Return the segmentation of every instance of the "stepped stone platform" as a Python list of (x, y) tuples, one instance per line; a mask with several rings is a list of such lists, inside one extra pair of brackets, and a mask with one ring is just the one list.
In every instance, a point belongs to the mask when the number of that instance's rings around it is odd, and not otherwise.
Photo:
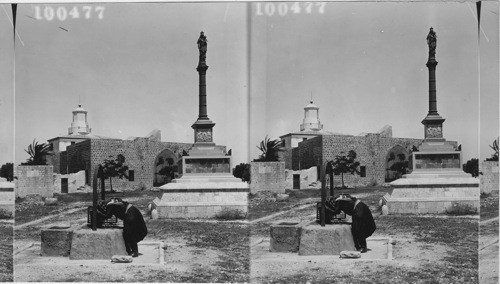
[(63, 256), (65, 257), (70, 255), (73, 234), (73, 230), (68, 228), (64, 229), (50, 228), (41, 231), (41, 245), (40, 256)]
[(479, 212), (480, 193), (479, 186), (479, 179), (473, 177), (458, 169), (457, 170), (425, 171), (414, 171), (414, 173), (406, 175), (399, 179), (390, 183), (393, 189), (391, 194), (384, 199), (389, 210), (389, 214), (443, 214), (451, 211), (457, 206), (467, 206)]
[(298, 221), (292, 221), (286, 222), (279, 222), (270, 226), (270, 252), (298, 252), (300, 244), (301, 225)]
[(270, 234), (270, 252), (298, 252), (300, 256), (319, 255), (340, 255), (340, 251), (356, 251), (351, 231), (351, 224), (327, 224), (323, 227), (315, 222), (305, 222), (301, 223), (293, 221), (288, 222), (281, 222), (271, 225)]
[(93, 231), (89, 228), (82, 228), (73, 232), (71, 246), (70, 259), (73, 260), (96, 259), (110, 259), (114, 255), (127, 255), (125, 244), (122, 233), (122, 229), (100, 229)]
[(109, 260), (114, 255), (127, 255), (121, 227), (117, 228), (98, 229), (94, 231), (85, 225), (77, 228), (68, 226), (46, 228), (41, 231), (41, 241), (40, 256), (58, 256), (65, 257), (69, 256), (69, 260), (91, 260), (104, 259)]
[(322, 227), (318, 224), (315, 223), (310, 225), (302, 227), (301, 234), (299, 253), (300, 256), (317, 255), (340, 255), (340, 251), (356, 251), (351, 231), (351, 225), (343, 224), (333, 224)]
[(153, 200), (152, 207), (157, 210), (159, 218), (213, 218), (223, 210), (239, 210), (245, 214), (247, 213), (248, 197), (249, 187), (247, 183), (243, 182), (239, 179), (227, 174), (211, 174), (210, 176), (204, 175), (186, 175), (172, 182), (160, 187), (163, 194), (161, 199), (157, 198)]

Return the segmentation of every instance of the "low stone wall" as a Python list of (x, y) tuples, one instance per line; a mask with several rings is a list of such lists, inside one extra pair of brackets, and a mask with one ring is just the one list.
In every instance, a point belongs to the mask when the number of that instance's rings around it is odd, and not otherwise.
[(15, 184), (10, 182), (4, 181), (0, 181), (0, 210), (2, 210), (13, 215), (15, 210), (14, 209), (14, 190)]
[(482, 161), (480, 164), (480, 171), (481, 175), (479, 176), (480, 182), (480, 187), (481, 193), (489, 193), (494, 190), (499, 190), (499, 161)]
[(270, 226), (270, 252), (298, 252), (299, 250), (300, 242), (301, 226), (300, 222), (279, 222)]
[(16, 166), (14, 172), (14, 176), (18, 178), (15, 181), (15, 196), (18, 197), (23, 198), (29, 195), (40, 195), (43, 197), (52, 197), (54, 193), (53, 182), (53, 166)]
[(66, 178), (68, 179), (68, 192), (66, 193), (71, 193), (80, 192), (79, 188), (85, 187), (85, 171), (81, 171), (72, 174), (68, 174), (64, 175), (55, 173), (53, 175), (54, 193), (62, 193), (61, 179)]
[(325, 227), (322, 227), (318, 224), (310, 224), (312, 225), (302, 227), (300, 240), (299, 255), (303, 256), (310, 255), (339, 255), (341, 251), (356, 251), (351, 231), (351, 225), (343, 224), (326, 225)]
[(109, 260), (114, 255), (127, 255), (122, 230), (120, 229), (101, 229), (94, 231), (86, 227), (79, 230), (73, 231), (72, 235), (70, 256), (70, 260), (106, 259)]
[(308, 169), (302, 170), (292, 171), (294, 170), (285, 170), (285, 188), (288, 189), (292, 190), (293, 188), (293, 176), (297, 174), (300, 175), (300, 189), (313, 188), (317, 188), (318, 182), (317, 166), (316, 168), (315, 166)]
[(245, 216), (248, 211), (248, 189), (233, 189), (229, 190), (217, 189), (210, 190), (193, 190), (182, 192), (164, 192), (161, 200), (157, 198), (153, 201), (152, 208), (157, 210), (159, 218), (177, 218), (184, 219), (207, 218), (213, 218), (224, 210), (238, 210)]
[(285, 193), (285, 162), (251, 162), (250, 165), (251, 180), (250, 187), (250, 192), (255, 193), (261, 191), (271, 191), (277, 193)]

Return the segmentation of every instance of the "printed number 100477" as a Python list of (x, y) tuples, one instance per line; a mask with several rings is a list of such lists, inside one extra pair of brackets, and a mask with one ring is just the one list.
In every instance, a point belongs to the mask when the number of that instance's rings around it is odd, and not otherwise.
[(325, 10), (326, 2), (289, 2), (291, 3), (283, 2), (273, 2), (261, 3), (257, 2), (259, 3), (255, 3), (255, 12), (256, 16), (261, 16), (265, 15), (267, 16), (271, 16), (275, 15), (284, 16), (288, 14), (300, 14), (302, 13), (307, 14), (311, 14), (315, 13), (320, 14), (324, 14)]
[(42, 7), (38, 6), (34, 6), (34, 18), (38, 20), (44, 20), (51, 21), (57, 19), (60, 21), (64, 21), (69, 18), (75, 19), (82, 18), (86, 19), (90, 19), (94, 17), (98, 19), (103, 19), (105, 7), (101, 6), (94, 6), (96, 7), (88, 6), (83, 6), (79, 8), (75, 6), (69, 10), (65, 7), (62, 6), (58, 7), (48, 6)]

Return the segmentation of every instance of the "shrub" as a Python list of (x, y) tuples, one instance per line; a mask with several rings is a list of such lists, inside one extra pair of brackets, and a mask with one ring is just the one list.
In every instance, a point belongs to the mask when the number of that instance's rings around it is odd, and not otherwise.
[(13, 217), (12, 212), (10, 212), (4, 209), (0, 209), (0, 219), (11, 219)]
[(491, 196), (491, 193), (481, 192), (480, 194), (480, 198), (487, 198)]
[(447, 209), (446, 212), (447, 215), (474, 215), (478, 213), (478, 210), (472, 205), (467, 203), (463, 203), (453, 202), (452, 207)]
[(478, 177), (479, 175), (479, 166), (478, 159), (476, 158), (472, 158), (474, 159), (469, 160), (464, 164), (463, 165), (463, 171), (467, 173), (469, 173), (474, 177)]
[(14, 178), (13, 173), (13, 163), (6, 163), (0, 167), (0, 177), (6, 178), (9, 182), (13, 181)]
[(236, 220), (245, 219), (246, 217), (246, 213), (239, 209), (236, 209), (224, 208), (216, 214), (215, 218), (218, 220), (226, 220), (224, 221), (232, 220)]
[(250, 176), (250, 164), (246, 163), (240, 163), (240, 164), (236, 166), (233, 170), (233, 175), (238, 178), (242, 179), (242, 181), (249, 182), (250, 182), (251, 177)]

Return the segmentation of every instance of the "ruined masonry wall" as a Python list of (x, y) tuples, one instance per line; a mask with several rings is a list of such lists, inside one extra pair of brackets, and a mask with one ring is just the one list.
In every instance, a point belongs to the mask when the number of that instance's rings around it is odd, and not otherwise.
[[(112, 178), (113, 188), (118, 188), (122, 190), (144, 189), (149, 189), (153, 186), (154, 172), (154, 165), (156, 158), (163, 150), (168, 149), (181, 157), (184, 150), (187, 151), (192, 147), (192, 143), (161, 142), (147, 138), (137, 138), (133, 140), (107, 139), (90, 139), (68, 146), (65, 152), (61, 152), (59, 160), (62, 174), (73, 173), (84, 170), (86, 171), (86, 180), (89, 185), (92, 185), (93, 171), (106, 159), (114, 159), (120, 154), (124, 155), (126, 164), (134, 173), (134, 180)], [(217, 145), (216, 147), (226, 152), (226, 147)], [(107, 189), (110, 187), (108, 179), (105, 184)]]
[[(390, 149), (397, 145), (399, 145), (406, 149), (410, 149), (421, 144), (422, 139), (406, 138), (396, 138), (383, 136), (379, 134), (369, 134), (365, 136), (351, 136), (329, 135), (323, 137), (323, 159), (325, 166), (327, 161), (333, 160), (337, 155), (346, 154), (351, 150), (355, 151), (357, 155), (356, 160), (360, 162), (360, 166), (366, 166), (366, 178), (359, 175), (344, 174), (344, 181), (345, 185), (355, 187), (353, 186), (382, 185), (385, 181), (386, 165), (387, 155)], [(334, 176), (334, 182), (335, 186), (341, 186), (341, 176)]]
[[(356, 160), (360, 162), (360, 166), (366, 166), (366, 177), (362, 177), (358, 175), (344, 174), (344, 183), (348, 186), (364, 186), (377, 184), (381, 184), (385, 183), (386, 163), (387, 155), (390, 149), (397, 145), (410, 149), (421, 144), (422, 139), (406, 138), (397, 138), (389, 137), (379, 134), (369, 134), (365, 136), (329, 135), (323, 135), (299, 143), (299, 147), (292, 149), (293, 170), (306, 169), (314, 166), (325, 167), (327, 162), (333, 160), (335, 156), (347, 154), (350, 150), (354, 150), (357, 155)], [(334, 182), (335, 186), (341, 186), (341, 175), (334, 176)]]
[[(91, 146), (90, 167), (92, 172), (106, 159), (115, 159), (120, 153), (125, 157), (125, 161), (130, 170), (134, 170), (134, 181), (130, 181), (123, 179), (113, 178), (113, 186), (135, 189), (144, 187), (148, 189), (152, 188), (154, 175), (154, 165), (156, 157), (160, 152), (166, 149), (170, 150), (175, 154), (182, 155), (183, 150), (188, 150), (193, 145), (189, 143), (180, 143), (152, 141), (146, 138), (138, 138), (134, 140), (109, 140), (105, 139), (95, 140), (91, 140)], [(107, 188), (110, 186), (107, 182)]]

